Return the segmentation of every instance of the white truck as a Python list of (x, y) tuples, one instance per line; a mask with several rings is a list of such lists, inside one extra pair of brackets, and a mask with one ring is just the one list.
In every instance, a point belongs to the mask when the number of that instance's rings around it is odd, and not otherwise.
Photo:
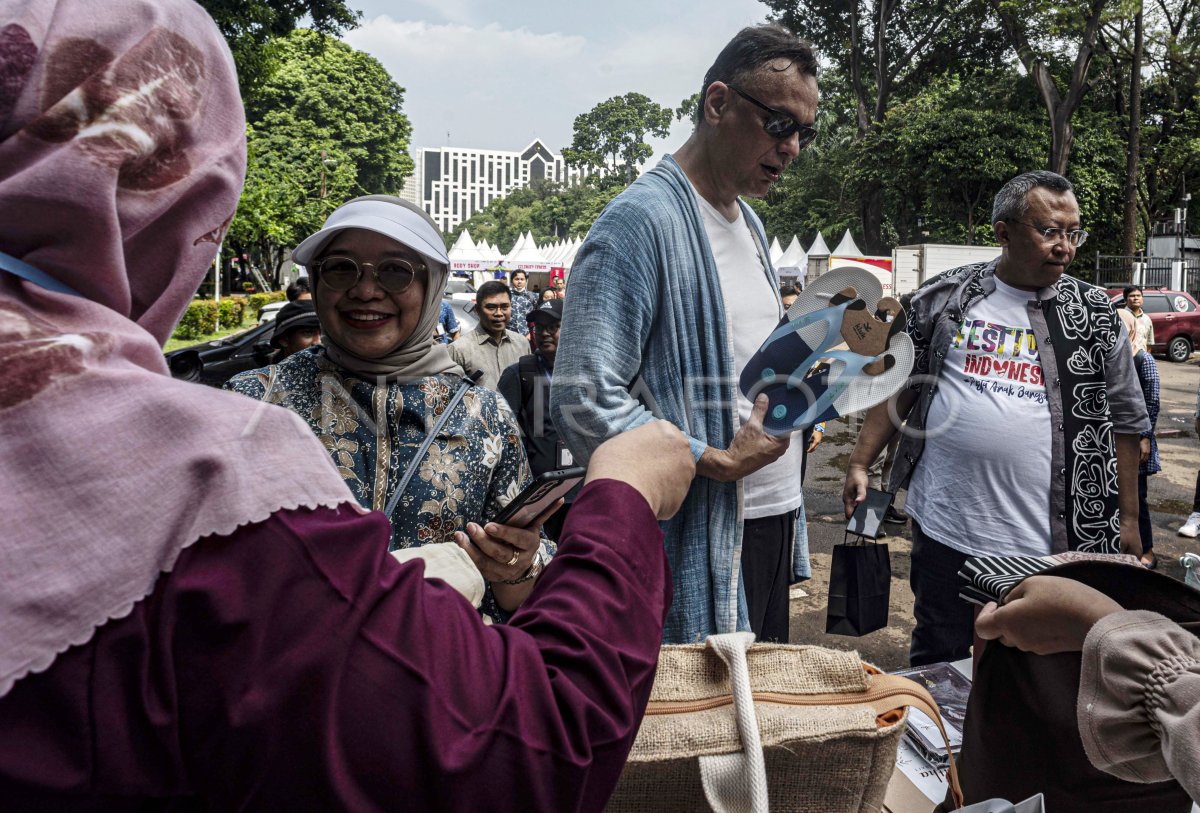
[(892, 295), (897, 297), (915, 290), (929, 279), (944, 271), (971, 263), (987, 261), (999, 256), (1001, 249), (995, 246), (979, 246), (936, 244), (921, 244), (894, 248), (892, 255)]

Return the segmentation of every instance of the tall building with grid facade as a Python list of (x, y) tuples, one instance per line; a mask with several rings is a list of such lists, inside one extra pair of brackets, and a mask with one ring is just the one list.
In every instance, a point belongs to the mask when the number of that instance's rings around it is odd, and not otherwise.
[(415, 173), (406, 181), (402, 196), (423, 207), (443, 231), (448, 232), (496, 199), (504, 196), (514, 189), (528, 186), (535, 180), (544, 179), (567, 185), (577, 183), (589, 173), (567, 167), (561, 155), (554, 154), (538, 139), (519, 152), (453, 147), (431, 148), (414, 148)]

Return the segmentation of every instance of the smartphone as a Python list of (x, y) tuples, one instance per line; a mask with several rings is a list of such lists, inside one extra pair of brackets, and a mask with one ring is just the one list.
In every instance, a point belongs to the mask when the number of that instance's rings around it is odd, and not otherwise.
[(497, 515), (490, 521), (500, 524), (523, 528), (528, 527), (533, 520), (555, 501), (569, 493), (584, 477), (586, 470), (582, 467), (574, 467), (545, 473), (538, 476)]
[(895, 495), (889, 492), (868, 488), (865, 499), (857, 505), (846, 527), (846, 533), (873, 539), (878, 538), (881, 524), (888, 509), (891, 505)]

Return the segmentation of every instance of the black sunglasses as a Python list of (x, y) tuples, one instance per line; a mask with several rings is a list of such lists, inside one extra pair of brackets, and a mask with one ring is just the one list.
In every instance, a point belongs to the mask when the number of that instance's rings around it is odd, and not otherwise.
[(426, 269), (423, 263), (414, 264), (406, 259), (396, 258), (385, 259), (378, 263), (360, 263), (349, 257), (336, 255), (323, 258), (315, 264), (319, 280), (332, 290), (339, 291), (347, 291), (354, 287), (361, 280), (364, 269), (371, 267), (376, 281), (382, 289), (391, 293), (399, 293), (405, 291), (412, 283), (418, 272)]
[(764, 131), (776, 139), (783, 140), (788, 138), (795, 133), (799, 133), (799, 148), (804, 149), (814, 141), (817, 135), (817, 129), (813, 126), (797, 122), (795, 118), (787, 113), (773, 108), (756, 99), (740, 89), (732, 85), (727, 86), (747, 100), (769, 114), (763, 125)]

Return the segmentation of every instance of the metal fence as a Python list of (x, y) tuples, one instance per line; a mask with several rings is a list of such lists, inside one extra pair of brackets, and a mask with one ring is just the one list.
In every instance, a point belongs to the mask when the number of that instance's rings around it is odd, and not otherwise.
[[(1101, 286), (1112, 287), (1127, 285), (1136, 279), (1135, 263), (1144, 263), (1144, 276), (1140, 283), (1145, 287), (1171, 288), (1172, 284), (1172, 267), (1176, 261), (1171, 258), (1154, 257), (1149, 258), (1107, 255), (1096, 255), (1093, 282)], [(1200, 299), (1200, 259), (1189, 259), (1184, 261), (1183, 288), (1195, 297)]]

